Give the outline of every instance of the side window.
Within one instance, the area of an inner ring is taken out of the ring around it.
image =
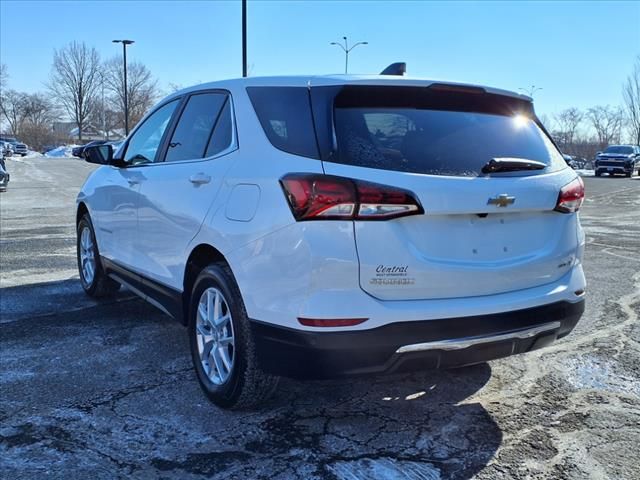
[[[148,118],[143,123],[129,140],[124,159],[126,163],[137,164],[154,162],[159,147],[166,129],[180,100],[177,99],[161,107]]]
[[[309,91],[306,87],[248,87],[247,92],[262,127],[271,144],[275,147],[286,152],[312,158],[319,158],[318,149],[311,111]]]
[[[227,149],[232,144],[233,138],[232,116],[230,100],[227,98],[225,103],[214,127],[205,155],[207,157],[213,156]]]
[[[214,127],[227,100],[227,95],[220,93],[205,93],[192,95],[189,99],[181,115],[168,146],[165,161],[175,161],[199,159],[204,157]]]

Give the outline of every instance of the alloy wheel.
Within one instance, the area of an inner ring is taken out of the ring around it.
[[[235,343],[231,312],[224,296],[220,290],[212,287],[206,289],[202,294],[198,303],[196,323],[196,337],[199,356],[204,372],[212,383],[222,385],[229,379],[234,365],[235,355]]]

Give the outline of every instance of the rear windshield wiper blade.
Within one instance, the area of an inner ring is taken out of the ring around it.
[[[497,157],[492,159],[483,166],[481,170],[483,174],[502,172],[507,172],[529,170],[540,170],[548,167],[545,163],[533,160],[505,157]]]

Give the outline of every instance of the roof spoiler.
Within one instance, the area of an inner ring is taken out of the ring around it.
[[[383,70],[379,75],[390,75],[403,76],[406,72],[406,62],[397,62],[390,65]]]

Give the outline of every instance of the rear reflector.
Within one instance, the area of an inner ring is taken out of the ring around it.
[[[298,318],[298,320],[301,324],[305,326],[316,327],[342,327],[353,326],[358,325],[368,320],[367,318],[338,319],[320,319]]]
[[[424,211],[412,193],[402,189],[338,176],[315,174],[288,174],[281,179],[282,186],[294,216],[298,221],[305,220],[383,220],[424,213]]]
[[[562,213],[573,213],[578,211],[583,203],[585,194],[584,184],[580,176],[573,180],[573,181],[561,188],[555,210]]]

